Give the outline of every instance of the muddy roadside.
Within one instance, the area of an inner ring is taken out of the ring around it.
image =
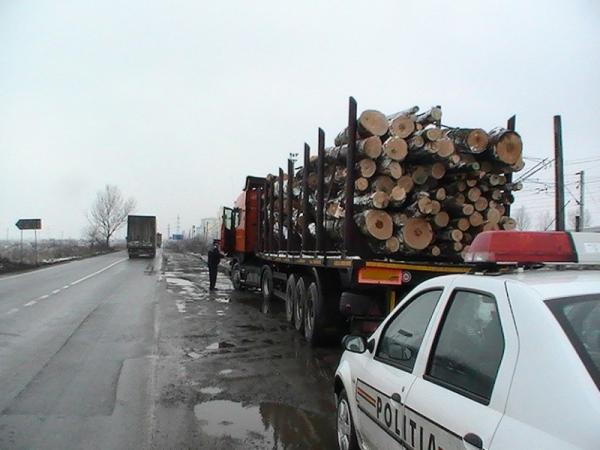
[[[158,357],[155,384],[156,407],[153,413],[152,448],[226,449],[335,449],[335,405],[332,380],[341,352],[338,344],[328,348],[311,349],[297,332],[285,322],[283,304],[278,303],[269,317],[261,314],[259,296],[251,292],[235,292],[225,274],[219,273],[216,292],[208,291],[208,274],[206,264],[195,256],[165,251],[160,281],[165,288],[159,304],[158,321]]]

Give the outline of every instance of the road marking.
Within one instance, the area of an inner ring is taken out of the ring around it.
[[[40,269],[33,270],[23,273],[14,275],[6,276],[0,276],[0,282],[13,279],[22,277],[50,270],[57,269],[62,267],[66,264],[77,261],[78,260],[74,260],[66,263],[53,265],[53,266]],[[129,259],[125,258],[122,260],[117,261],[117,263]]]
[[[118,260],[111,264],[95,272],[77,280],[70,283],[70,287],[71,286],[78,284],[111,268],[116,265],[125,261],[129,259],[130,258],[125,258]]]
[[[122,258],[99,270],[77,280],[69,284],[64,286],[60,289],[56,289],[51,292],[51,294],[42,295],[35,300],[32,300],[24,304],[24,307],[29,307],[34,305],[38,303],[38,300],[42,300],[47,299],[51,295],[55,295],[64,290],[70,287],[80,283],[97,275],[111,268],[116,265],[125,261],[130,258]],[[5,313],[6,315],[10,315],[15,313],[19,311],[19,308],[14,308]]]

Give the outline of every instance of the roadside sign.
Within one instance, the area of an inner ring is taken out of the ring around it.
[[[14,225],[21,230],[37,230],[42,228],[41,221],[41,219],[21,219]]]

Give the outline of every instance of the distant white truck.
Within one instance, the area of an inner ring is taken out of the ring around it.
[[[127,248],[130,258],[145,256],[155,258],[157,244],[156,239],[156,216],[128,215],[127,240]]]

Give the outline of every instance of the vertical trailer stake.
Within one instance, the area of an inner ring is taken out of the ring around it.
[[[272,179],[269,182],[269,203],[270,207],[269,220],[269,252],[273,252],[275,247],[274,242],[274,201],[274,183]]]
[[[325,248],[323,239],[324,211],[324,151],[325,133],[320,127],[318,130],[318,149],[317,172],[317,195],[316,228],[316,248],[317,252],[324,252]]]
[[[293,191],[293,183],[292,183],[294,176],[294,162],[290,159],[288,159],[288,163],[287,196],[287,209],[288,213],[286,222],[288,234],[287,239],[287,252],[290,253],[294,248],[293,244],[292,221],[292,213]]]
[[[308,211],[309,207],[308,184],[308,169],[310,162],[310,149],[309,145],[305,143],[304,146],[304,164],[303,168],[302,189],[302,211],[303,217],[302,234],[301,251],[306,251],[308,243]]]
[[[349,101],[348,128],[348,146],[346,162],[346,169],[347,173],[345,187],[345,202],[344,227],[344,253],[348,252],[352,253],[354,209],[354,157],[356,149],[357,117],[357,104],[354,98],[350,96]]]
[[[279,214],[278,221],[278,250],[281,251],[283,250],[283,228],[284,220],[283,222],[284,214],[284,197],[283,199],[284,194],[283,183],[284,174],[283,170],[279,167],[279,184],[278,189],[279,193],[278,204],[278,210]]]
[[[507,129],[511,131],[515,131],[516,127],[516,116],[514,115],[508,119],[507,124]],[[513,181],[513,172],[508,172],[510,173],[505,174],[507,183],[512,183]],[[511,211],[511,205],[512,204],[508,203],[505,208],[506,208],[505,215],[510,217]]]

